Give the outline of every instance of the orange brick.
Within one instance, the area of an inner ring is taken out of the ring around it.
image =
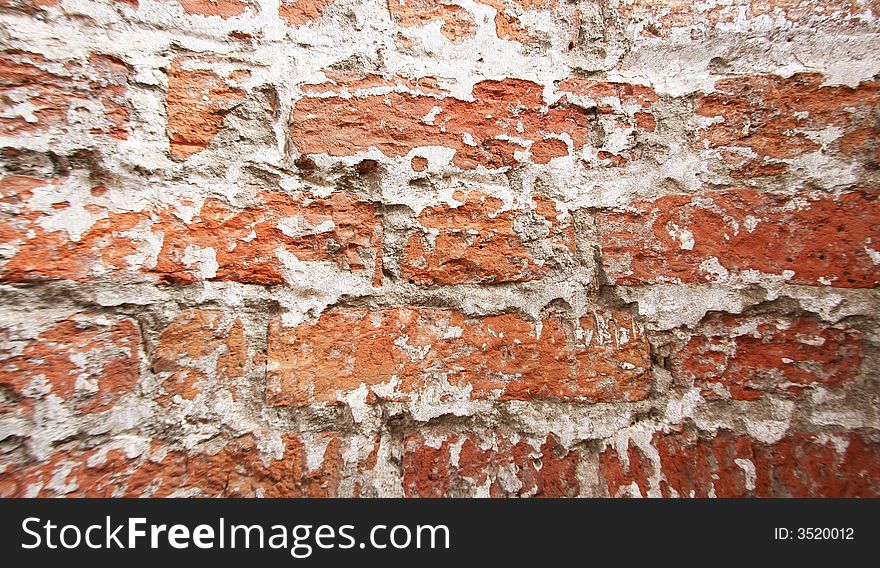
[[[880,280],[880,266],[874,262],[868,249],[879,250],[880,244],[873,241],[880,232],[880,203],[874,190],[846,192],[837,198],[804,195],[796,198],[743,189],[708,193],[698,196],[667,196],[648,202],[633,203],[624,211],[603,211],[597,217],[605,273],[615,284],[634,285],[668,282],[693,283],[722,280],[726,275],[737,276],[748,270],[783,277],[792,283],[850,288],[873,288]]]
[[[13,396],[12,402],[0,403],[0,414],[30,415],[34,401],[51,395],[59,398],[75,413],[101,412],[110,409],[119,398],[131,392],[139,380],[141,337],[137,323],[128,318],[105,319],[94,313],[82,313],[61,321],[27,342],[20,353],[4,352],[0,364],[0,385]],[[37,390],[33,389],[34,384],[42,384]]]
[[[651,443],[659,457],[659,467],[631,442],[627,449],[627,460],[623,460],[614,448],[609,448],[600,455],[600,472],[612,496],[628,496],[634,483],[638,494],[646,497],[651,489],[665,497],[839,497],[880,497],[880,445],[856,432],[845,434],[845,449],[839,451],[831,441],[823,441],[813,434],[792,433],[772,444],[766,444],[745,436],[722,430],[712,436],[686,431],[674,430],[668,433],[656,432]],[[660,482],[651,484],[656,475]]]
[[[554,258],[560,255],[570,257],[575,252],[574,233],[570,218],[558,211],[553,201],[543,196],[535,196],[536,208],[501,211],[501,201],[475,192],[468,194],[463,204],[456,207],[440,206],[426,209],[417,219],[421,228],[407,240],[403,256],[402,277],[418,284],[429,285],[517,282],[539,278],[547,273]],[[530,226],[537,232],[546,234],[538,237],[517,230],[517,223]],[[545,263],[542,254],[552,259]]]
[[[862,335],[857,331],[825,326],[812,319],[778,317],[748,318],[733,316],[723,316],[709,322],[702,327],[688,340],[677,346],[670,355],[670,365],[674,378],[684,384],[693,384],[701,388],[703,397],[708,399],[729,398],[740,400],[757,400],[767,393],[799,395],[816,384],[829,388],[837,387],[847,380],[855,378],[861,371],[863,352]]]
[[[271,320],[269,333],[267,401],[272,405],[300,406],[312,403],[337,403],[362,385],[369,387],[390,386],[391,390],[376,387],[367,401],[382,398],[411,402],[445,381],[473,399],[504,400],[559,400],[571,402],[606,402],[640,400],[649,394],[651,379],[650,349],[639,324],[623,312],[600,312],[573,322],[553,315],[537,323],[512,314],[471,319],[454,310],[427,308],[390,308],[375,310],[354,308],[328,310],[315,323],[304,323],[294,328],[285,328],[278,317]]]

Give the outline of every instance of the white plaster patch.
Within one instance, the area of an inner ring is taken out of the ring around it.
[[[185,248],[182,260],[187,269],[195,270],[201,279],[206,280],[216,277],[219,265],[216,259],[216,249],[209,247],[200,247],[196,245],[189,245]]]

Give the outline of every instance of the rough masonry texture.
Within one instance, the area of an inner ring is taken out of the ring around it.
[[[519,497],[880,496],[880,2],[856,0],[0,0],[0,496]]]

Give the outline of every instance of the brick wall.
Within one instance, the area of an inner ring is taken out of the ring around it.
[[[880,496],[880,91],[880,4],[872,0],[580,0],[0,0],[0,496]]]

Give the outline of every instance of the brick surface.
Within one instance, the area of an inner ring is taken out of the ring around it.
[[[637,127],[636,114],[649,116],[647,111],[658,98],[652,89],[640,86],[575,79],[564,81],[558,87],[564,94],[563,100],[551,106],[545,103],[542,86],[529,81],[509,79],[498,81],[482,81],[473,86],[472,101],[395,91],[382,95],[306,97],[296,102],[290,129],[291,137],[296,148],[304,154],[326,154],[344,156],[375,148],[390,157],[402,156],[421,146],[442,146],[454,149],[453,164],[465,170],[479,167],[498,168],[529,160],[525,153],[537,144],[532,154],[540,164],[554,157],[571,154],[567,147],[564,153],[559,143],[560,136],[571,138],[575,151],[593,144],[589,137],[596,115],[585,106],[568,102],[568,97],[577,97],[612,119],[619,136],[632,136]],[[611,130],[600,144],[605,145],[615,133]]]
[[[240,318],[229,318],[220,310],[192,310],[179,314],[165,329],[160,336],[152,362],[152,371],[168,376],[162,384],[164,392],[158,399],[165,403],[177,397],[189,400],[215,388],[234,389],[233,380],[244,376],[249,362],[249,356],[243,324]]]
[[[251,0],[179,0],[180,4],[185,12],[189,14],[203,16],[214,16],[226,19],[242,15],[248,10],[256,10],[256,3]]]
[[[83,207],[85,214],[94,214],[94,222],[80,234],[54,227],[51,220],[71,209],[71,203],[65,200],[52,203],[49,209],[36,210],[30,206],[36,193],[50,193],[62,180],[45,180],[27,176],[10,176],[0,180],[0,190],[3,196],[0,223],[4,244],[10,248],[4,251],[5,261],[0,268],[0,280],[14,282],[30,282],[59,279],[82,281],[97,278],[104,274],[127,270],[131,267],[127,259],[138,252],[141,243],[130,232],[145,224],[147,220],[138,212],[111,212],[100,206]]]
[[[301,26],[313,22],[319,18],[327,6],[333,3],[335,0],[282,0],[279,4],[279,16],[292,26]]]
[[[556,498],[578,496],[579,484],[576,471],[580,458],[576,451],[567,451],[551,436],[542,443],[535,444],[523,439],[515,440],[501,433],[487,432],[482,435],[464,434],[452,434],[431,439],[415,434],[406,437],[403,463],[404,487],[407,496],[429,498],[453,496],[467,496],[478,490],[482,496],[501,497],[515,496]]]
[[[739,178],[770,174],[776,175],[788,171],[789,166],[781,161],[824,149],[838,152],[848,157],[858,153],[870,163],[877,164],[877,148],[867,140],[876,138],[878,126],[872,118],[880,106],[880,85],[875,81],[865,81],[854,88],[845,86],[823,86],[824,76],[814,73],[802,73],[786,78],[767,75],[721,80],[715,84],[715,92],[699,99],[696,108],[697,115],[713,119],[713,123],[701,132],[699,143],[729,152],[730,159],[737,167],[732,174]],[[823,143],[821,133],[830,129],[836,132],[832,143]],[[734,150],[748,150],[749,158],[734,159]]]
[[[792,283],[847,288],[874,288],[880,280],[880,269],[875,261],[875,236],[880,225],[877,192],[873,190],[848,191],[835,199],[822,195],[785,196],[744,189],[693,196],[666,196],[650,202],[635,202],[624,211],[602,212],[597,217],[605,272],[614,283],[629,285],[675,282],[690,283],[723,281],[730,277],[748,278],[751,273],[779,276]]]
[[[266,396],[269,404],[298,406],[314,402],[337,402],[363,385],[371,390],[367,401],[382,399],[410,401],[431,396],[446,385],[449,396],[479,399],[518,400],[560,400],[574,402],[607,402],[645,399],[650,389],[651,372],[648,346],[639,323],[624,313],[601,312],[574,322],[551,316],[538,323],[510,314],[473,320],[448,309],[389,308],[381,310],[351,309],[327,311],[315,322],[286,329],[278,318],[272,321],[269,332],[269,379]]]
[[[660,460],[651,459],[637,445],[629,444],[625,461],[612,447],[602,453],[600,469],[611,496],[630,491],[645,497],[651,492],[670,497],[877,497],[880,487],[877,483],[880,445],[854,432],[843,437],[843,450],[832,441],[823,441],[814,435],[793,433],[772,444],[761,443],[747,436],[737,436],[727,430],[712,436],[704,436],[689,432],[656,433],[651,444]]]
[[[291,255],[300,261],[331,261],[348,270],[372,270],[376,278],[381,277],[382,226],[376,217],[375,206],[341,193],[335,193],[325,199],[314,199],[307,195],[295,197],[281,192],[264,192],[259,195],[255,204],[243,209],[233,208],[219,200],[208,200],[203,204],[199,216],[187,224],[172,212],[165,213],[155,230],[164,232],[163,246],[153,271],[169,282],[184,283],[204,279],[227,280],[259,284],[273,284],[284,282],[285,255]]]
[[[70,496],[95,498],[106,497],[168,497],[173,496],[293,498],[334,496],[340,480],[342,461],[339,438],[329,437],[320,467],[311,470],[306,463],[305,448],[301,439],[291,434],[284,439],[283,457],[264,461],[253,438],[248,436],[230,440],[213,453],[209,447],[188,453],[173,451],[157,446],[138,456],[130,457],[120,450],[59,452],[45,465],[17,467],[13,472],[0,473],[0,493],[3,497]]]
[[[869,2],[841,2],[826,0],[739,0],[711,2],[698,6],[691,2],[679,0],[625,0],[620,3],[620,16],[630,19],[636,30],[645,38],[667,38],[677,30],[700,29],[717,30],[730,29],[733,24],[779,28],[789,27],[794,23],[805,23],[811,20],[820,20],[833,25],[858,26],[864,16],[877,13],[877,8]]]
[[[125,99],[130,71],[119,58],[107,54],[93,53],[82,59],[72,59],[61,62],[50,61],[40,54],[17,51],[7,51],[0,54],[0,96],[8,110],[0,118],[0,127],[6,136],[67,127],[84,127],[87,132],[119,139],[127,139],[129,114]],[[85,116],[75,117],[82,112]]]
[[[0,0],[0,496],[83,497],[660,497],[877,497],[880,240],[880,108],[880,4],[875,0],[615,0],[601,3],[548,0],[99,0]]]
[[[208,198],[197,209],[189,203],[187,209],[198,213],[184,219],[178,207],[115,213],[102,196],[81,207],[91,223],[89,227],[77,226],[80,235],[54,225],[72,206],[66,200],[35,211],[30,204],[43,199],[34,193],[47,194],[65,180],[46,181],[24,176],[14,176],[0,180],[4,199],[0,228],[8,245],[14,246],[0,270],[2,281],[23,282],[58,280],[88,281],[105,278],[120,282],[152,277],[167,283],[184,284],[207,280],[231,281],[261,284],[283,283],[289,262],[332,262],[344,270],[363,273],[378,284],[381,279],[383,229],[373,204],[339,192],[325,198],[266,191],[257,195],[252,203],[239,209],[220,199]],[[77,199],[91,199],[79,188]],[[154,259],[148,251],[160,243]]]
[[[859,376],[863,357],[862,334],[857,331],[823,325],[808,318],[740,318],[728,316],[707,323],[705,327],[673,351],[670,357],[671,368],[676,379],[688,384],[696,384],[706,398],[730,398],[740,400],[757,400],[766,393],[787,394],[798,397],[814,386],[833,388]]]
[[[407,240],[403,257],[402,277],[422,285],[443,285],[467,283],[495,283],[524,281],[542,277],[552,267],[544,259],[575,253],[574,233],[570,218],[558,210],[552,201],[542,196],[535,197],[535,207],[501,211],[501,201],[476,193],[463,196],[464,203],[456,207],[437,207],[426,210],[417,218],[421,229]]]

